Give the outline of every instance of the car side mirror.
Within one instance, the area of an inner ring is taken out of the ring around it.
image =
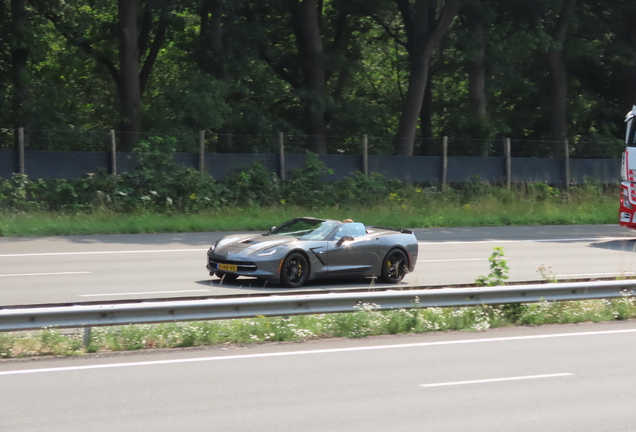
[[[269,228],[269,232],[272,232],[276,227],[277,226],[273,226]]]
[[[341,246],[344,242],[349,242],[354,240],[354,237],[350,235],[346,235],[341,238],[340,238],[336,244],[337,246]]]

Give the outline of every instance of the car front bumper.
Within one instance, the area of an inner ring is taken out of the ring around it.
[[[221,272],[234,275],[252,277],[274,281],[280,281],[280,276],[279,270],[281,263],[281,259],[273,259],[252,261],[233,259],[232,260],[212,254],[208,254],[207,269],[212,276],[217,272]],[[234,265],[236,270],[232,269]]]

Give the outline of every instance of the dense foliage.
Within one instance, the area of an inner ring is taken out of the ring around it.
[[[414,189],[398,181],[390,180],[378,174],[368,177],[358,172],[338,182],[330,183],[324,181],[323,177],[332,172],[314,154],[310,154],[302,169],[293,170],[289,181],[281,181],[276,175],[257,163],[247,169],[236,171],[220,182],[191,168],[180,165],[174,161],[175,139],[154,138],[147,142],[143,141],[134,150],[137,166],[134,171],[116,176],[109,175],[104,171],[91,174],[86,178],[77,180],[45,179],[32,180],[25,175],[16,174],[10,179],[0,179],[0,210],[17,211],[62,211],[71,212],[107,209],[119,212],[143,211],[160,212],[187,212],[205,209],[245,205],[268,206],[302,206],[309,208],[334,205],[341,202],[372,205],[382,200],[392,192]]]
[[[456,208],[467,214],[473,212],[476,205],[493,208],[486,213],[498,214],[501,219],[488,224],[510,224],[505,219],[512,207],[521,205],[521,213],[530,213],[545,204],[567,204],[572,217],[579,213],[578,204],[594,207],[606,207],[607,192],[616,193],[615,185],[601,185],[591,180],[582,185],[571,186],[568,193],[542,183],[520,184],[511,189],[486,183],[475,177],[472,181],[443,189],[435,185],[424,187],[386,178],[377,172],[367,176],[357,171],[339,181],[329,182],[324,179],[333,172],[313,153],[309,153],[302,168],[293,170],[285,181],[258,163],[244,169],[237,170],[220,181],[208,175],[176,163],[174,159],[176,140],[172,138],[154,138],[142,142],[133,150],[136,157],[136,170],[116,176],[101,171],[76,180],[52,179],[30,179],[25,175],[16,174],[10,179],[0,179],[0,211],[6,214],[18,213],[59,212],[66,214],[85,214],[102,210],[118,213],[156,213],[160,214],[193,213],[208,209],[251,208],[294,208],[308,211],[364,208],[371,209],[381,207],[391,213],[407,211],[420,216],[440,207]],[[578,223],[573,219],[568,222],[550,220],[545,223]],[[591,209],[582,211],[592,214]],[[442,224],[452,222],[447,219]]]
[[[430,154],[436,142],[430,138],[445,136],[471,140],[471,154],[488,154],[495,137],[534,140],[519,155],[558,155],[563,146],[554,143],[568,137],[573,157],[618,157],[623,115],[636,100],[636,42],[634,26],[636,4],[623,0],[536,0],[517,2],[498,0],[102,0],[0,0],[0,147],[13,148],[15,128],[26,127],[29,148],[53,150],[104,150],[108,144],[107,130],[116,129],[123,150],[129,150],[150,135],[176,136],[179,151],[193,151],[199,129],[214,137],[215,150],[247,151],[267,139],[244,138],[250,136],[297,135],[301,147],[319,153],[351,150],[347,138],[370,134],[371,152]],[[112,180],[100,176],[100,182],[150,182],[139,172],[136,179]],[[95,190],[93,181],[74,191],[78,196]],[[220,192],[208,198],[213,202],[227,198]],[[124,196],[107,195],[111,200],[122,201]],[[83,200],[69,195],[67,204]],[[160,205],[154,195],[149,196],[153,206]],[[109,189],[128,193],[114,184]],[[403,146],[414,133],[415,141]]]

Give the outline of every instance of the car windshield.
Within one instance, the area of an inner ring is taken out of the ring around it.
[[[300,239],[323,240],[337,227],[341,224],[336,221],[330,221],[314,219],[293,219],[284,223],[272,230],[269,234],[272,235],[279,235],[292,236]]]

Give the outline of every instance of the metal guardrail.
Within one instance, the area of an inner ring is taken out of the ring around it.
[[[457,307],[500,304],[611,298],[631,295],[636,287],[636,280],[585,282],[469,288],[420,289],[416,290],[322,294],[223,299],[163,301],[105,305],[84,305],[4,309],[0,309],[0,331],[11,331],[34,330],[51,327],[67,328],[221,319],[252,318],[258,316],[279,316],[351,312],[356,311],[360,303],[370,303],[376,305],[378,310],[438,307]]]

